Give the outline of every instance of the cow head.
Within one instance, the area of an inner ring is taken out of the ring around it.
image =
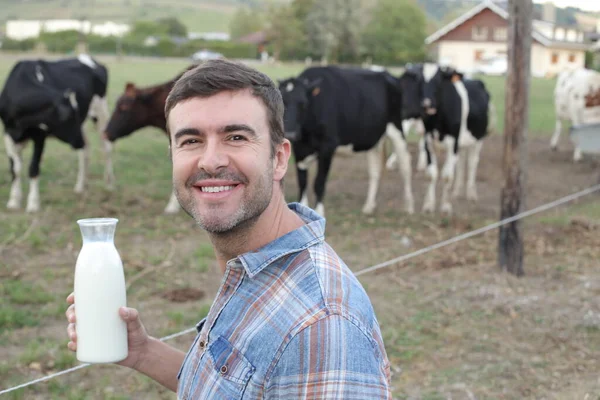
[[[400,78],[400,85],[402,93],[402,115],[403,119],[417,118],[421,117],[424,84],[422,71],[415,67],[408,67],[406,69]]]
[[[111,142],[128,135],[139,129],[149,125],[153,125],[165,129],[164,112],[164,96],[160,96],[160,88],[139,89],[133,83],[128,82],[125,87],[124,92],[118,99],[116,103],[115,108],[109,120],[105,130],[105,136]],[[162,98],[157,100],[157,96]],[[162,99],[162,105],[159,103]]]
[[[450,67],[440,67],[434,64],[425,64],[423,73],[425,81],[423,91],[423,109],[426,115],[432,116],[437,114],[438,100],[438,95],[441,87],[444,83],[451,82],[453,83],[463,78],[463,74]]]
[[[312,97],[318,96],[321,90],[320,86],[321,78],[310,81],[306,79],[291,78],[279,82],[279,89],[281,93],[285,107],[284,116],[284,123],[285,137],[291,141],[296,142],[301,140],[301,128],[307,116],[307,110]]]

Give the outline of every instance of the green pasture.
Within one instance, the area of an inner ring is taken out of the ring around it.
[[[128,303],[140,309],[149,332],[158,337],[184,330],[206,315],[220,281],[209,240],[183,212],[169,216],[162,214],[171,192],[171,171],[164,132],[149,127],[116,142],[113,156],[117,187],[110,192],[103,186],[103,155],[98,134],[89,124],[85,126],[92,150],[87,192],[82,196],[73,193],[77,170],[77,156],[66,144],[48,139],[42,161],[40,181],[41,211],[36,214],[5,210],[11,182],[3,142],[0,140],[0,390],[78,364],[66,347],[65,297],[72,291],[74,266],[82,242],[76,220],[83,217],[110,216],[119,218],[115,240],[127,270]],[[582,383],[584,367],[594,376],[585,383],[597,382],[597,366],[592,362],[600,349],[600,330],[593,326],[560,330],[552,343],[555,324],[574,314],[568,311],[553,318],[526,310],[528,303],[501,302],[521,290],[538,290],[539,297],[556,292],[541,284],[544,278],[561,285],[555,275],[570,272],[584,279],[589,260],[598,260],[591,250],[579,251],[577,260],[568,257],[570,250],[558,247],[572,236],[566,235],[551,243],[556,253],[533,254],[540,238],[531,236],[533,279],[520,281],[483,273],[494,260],[495,238],[490,234],[459,252],[452,248],[408,264],[407,269],[360,277],[374,301],[392,364],[396,398],[440,399],[445,398],[469,398],[461,388],[464,383],[479,398],[527,398],[521,376],[526,374],[545,394],[554,392],[553,379],[559,372]],[[337,194],[332,189],[328,220],[328,238],[354,269],[380,262],[479,226],[485,221],[467,216],[454,219],[420,215],[406,216],[400,208],[382,204],[382,212],[374,217],[366,217],[345,202],[347,196],[364,196],[364,192]],[[173,395],[148,379],[115,366],[96,366],[12,393],[6,399],[173,399]],[[111,112],[127,81],[142,87],[170,80],[188,65],[188,60],[98,58],[108,66],[110,75],[108,97]],[[530,110],[530,137],[547,137],[554,128],[553,80],[532,79]],[[497,109],[500,133],[504,122],[504,78],[486,77],[485,81]],[[255,65],[274,79],[292,77],[305,67],[301,64]],[[582,343],[587,359],[563,368],[566,357],[561,348]],[[189,301],[177,303],[167,300],[167,293],[191,287],[205,291]],[[541,221],[555,230],[570,229],[570,220],[556,210]],[[0,56],[0,86],[17,58]],[[504,330],[523,314],[522,339]],[[574,237],[581,248],[591,248],[591,231]],[[579,215],[589,211],[597,216],[599,207],[581,205],[572,210]],[[547,340],[547,349],[534,357],[529,356],[539,341]],[[398,243],[404,234],[415,240],[412,248],[401,248]],[[172,342],[185,351],[192,339],[189,335]],[[288,198],[296,198],[294,182],[287,182]],[[569,283],[575,296],[582,292],[574,278]],[[24,152],[25,171],[31,156],[31,144]],[[590,300],[598,291],[597,282],[589,287]],[[23,178],[24,208],[27,191],[27,178]],[[575,300],[565,298],[563,303],[581,307]]]

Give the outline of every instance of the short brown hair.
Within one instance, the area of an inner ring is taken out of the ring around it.
[[[165,107],[165,116],[168,122],[169,112],[180,102],[197,97],[206,98],[224,91],[235,91],[247,89],[251,89],[253,96],[261,99],[267,109],[267,117],[270,131],[271,153],[274,156],[277,145],[282,144],[284,137],[283,121],[284,105],[280,91],[271,79],[266,75],[241,63],[223,59],[206,61],[187,71],[176,81],[166,100]],[[169,132],[169,142],[171,141]]]

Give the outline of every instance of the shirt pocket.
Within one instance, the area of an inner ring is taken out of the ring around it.
[[[218,394],[224,398],[231,399],[241,399],[247,385],[256,368],[247,360],[243,354],[230,344],[227,340],[218,335],[207,348],[207,352],[212,362],[213,372],[218,375],[216,382],[217,390]]]

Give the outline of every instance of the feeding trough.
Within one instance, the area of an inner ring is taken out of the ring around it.
[[[583,153],[595,153],[600,154],[600,122],[597,123],[585,124],[570,127],[570,137],[574,144],[580,148]]]

